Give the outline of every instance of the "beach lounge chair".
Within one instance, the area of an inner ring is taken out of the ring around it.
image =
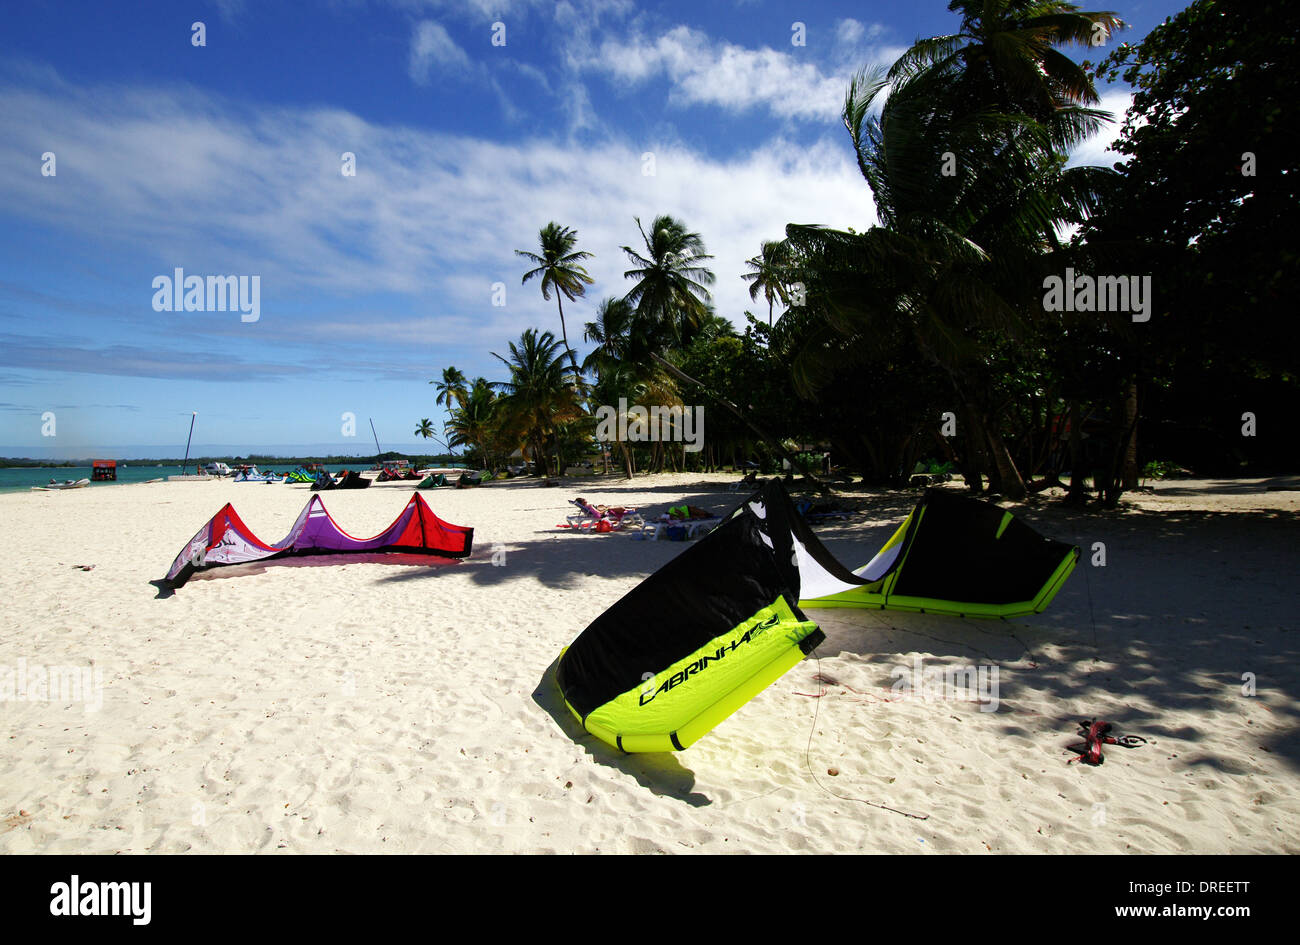
[[[691,541],[710,533],[721,521],[719,516],[706,510],[684,504],[680,506],[672,507],[657,519],[642,523],[641,537],[651,540],[660,540]]]
[[[617,530],[631,526],[640,526],[645,523],[636,508],[595,505],[580,497],[569,501],[578,508],[579,512],[567,516],[567,525],[562,527],[593,531]],[[608,522],[610,529],[597,529],[596,526],[602,521]]]

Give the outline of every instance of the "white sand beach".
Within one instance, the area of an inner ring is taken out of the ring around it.
[[[423,493],[440,518],[476,528],[474,555],[465,561],[320,559],[231,568],[197,576],[173,594],[156,586],[182,545],[228,500],[264,541],[280,539],[308,498],[308,487],[217,481],[108,486],[66,492],[0,495],[1,669],[79,667],[101,682],[88,701],[13,699],[0,703],[0,853],[659,852],[1300,853],[1300,658],[1296,481],[1172,481],[1127,497],[1123,513],[1071,514],[1040,497],[1011,508],[1046,535],[1081,545],[1084,559],[1046,614],[1009,623],[846,609],[810,611],[829,637],[819,650],[684,753],[622,756],[581,731],[560,705],[550,672],[557,655],[595,616],[687,545],[557,530],[573,497],[660,510],[683,501],[722,512],[737,501],[726,476],[666,475],[539,487],[527,480]],[[842,500],[863,514],[817,528],[827,546],[851,568],[866,563],[913,504],[914,493],[847,493]],[[969,701],[913,699],[893,690],[892,668],[973,663],[998,667],[998,710]],[[375,534],[397,515],[412,491],[409,481],[323,496],[338,525],[357,537]],[[1108,747],[1102,767],[1067,764],[1078,720],[1097,716],[1147,740],[1139,749]],[[1094,542],[1105,543],[1106,566],[1091,566]],[[1255,695],[1243,694],[1243,674],[1254,674]]]

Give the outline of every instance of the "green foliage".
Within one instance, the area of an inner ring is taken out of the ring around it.
[[[1059,228],[1085,220],[1101,200],[1107,174],[1091,168],[1065,168],[1064,149],[1096,129],[1104,116],[1082,104],[1097,98],[1083,71],[1055,48],[1121,25],[1111,13],[1082,13],[1063,3],[976,3],[957,0],[949,7],[963,15],[960,33],[919,42],[887,72],[863,72],[851,82],[842,116],[861,172],[873,194],[880,223],[860,234],[792,224],[788,228],[790,280],[805,286],[808,302],[792,336],[796,382],[814,394],[842,369],[908,374],[910,402],[897,405],[904,418],[915,403],[934,408],[945,380],[949,412],[962,414],[962,469],[973,486],[987,475],[994,489],[1019,496],[1026,490],[1007,438],[1025,344],[1036,335],[1042,311],[1033,276],[1046,268]],[[897,449],[878,440],[862,442],[875,474],[896,477],[910,469],[907,446]],[[938,411],[892,432],[906,441],[937,425]]]
[[[534,461],[546,466],[545,442],[564,424],[577,421],[583,414],[579,401],[578,376],[565,369],[560,353],[564,345],[549,332],[529,328],[524,331],[518,343],[509,342],[509,355],[492,354],[509,369],[510,379],[495,385],[502,393],[494,405],[494,412],[499,412],[501,429],[514,432],[532,446]]]
[[[540,254],[516,249],[516,254],[535,264],[535,268],[524,273],[521,284],[527,284],[532,278],[540,278],[540,286],[543,298],[549,301],[552,290],[555,294],[561,323],[563,345],[570,359],[574,375],[579,373],[576,357],[569,346],[562,302],[563,297],[572,301],[585,295],[586,286],[594,282],[581,263],[592,256],[589,252],[575,250],[577,234],[573,229],[551,221],[539,231]]]
[[[605,299],[585,326],[589,405],[704,405],[707,452],[692,458],[655,444],[615,443],[627,471],[673,463],[765,459],[830,446],[834,457],[872,482],[901,483],[916,467],[933,475],[959,470],[969,485],[1018,497],[1071,471],[1074,500],[1089,479],[1111,504],[1143,468],[1139,453],[1181,464],[1229,472],[1255,461],[1295,466],[1298,440],[1289,434],[1300,405],[1294,355],[1300,336],[1288,290],[1299,274],[1292,224],[1300,165],[1291,142],[1300,138],[1291,92],[1297,84],[1300,5],[1277,0],[1243,3],[1197,0],[1135,46],[1123,45],[1096,68],[1066,55],[1125,28],[1118,16],[1052,0],[951,0],[958,26],[951,34],[918,41],[886,71],[860,73],[848,87],[842,118],[854,159],[874,199],[878,225],[841,230],[790,223],[782,240],[763,242],[741,276],[769,313],[738,330],[711,309],[714,274],[702,237],[673,216],[659,215],[624,252],[629,262],[627,295]],[[478,392],[445,370],[438,403],[454,404],[452,441],[485,453],[526,445],[534,458],[589,455],[595,418],[580,406],[580,372],[564,331],[563,300],[581,298],[589,282],[573,231],[552,222],[540,232],[541,253],[527,253],[546,299],[556,290],[563,340],[530,329],[504,358],[511,379]],[[1135,324],[1128,313],[1046,312],[1043,279],[1066,270],[1154,277],[1155,305],[1151,323]],[[1116,148],[1126,159],[1121,168],[1067,167],[1067,153],[1113,118],[1098,109],[1094,77],[1134,83],[1134,104]],[[1246,440],[1239,431],[1243,411],[1255,412],[1268,436]]]
[[[1142,474],[1143,478],[1161,480],[1175,477],[1186,473],[1186,471],[1174,463],[1161,460],[1152,460],[1143,467]]]
[[[623,274],[635,283],[623,298],[633,309],[638,326],[636,332],[653,351],[687,343],[708,314],[709,286],[715,282],[715,275],[703,263],[714,258],[707,254],[701,235],[688,231],[682,222],[668,215],[661,215],[654,220],[649,233],[636,221],[642,237],[644,253],[629,246],[621,247],[634,267]]]
[[[1300,275],[1300,258],[1293,217],[1300,200],[1300,121],[1294,101],[1300,78],[1300,6],[1281,0],[1238,3],[1198,0],[1154,29],[1140,45],[1123,45],[1095,68],[1099,77],[1121,77],[1134,86],[1134,101],[1115,149],[1124,157],[1115,193],[1081,237],[1093,256],[1130,272],[1152,274],[1156,306],[1139,351],[1149,416],[1159,421],[1145,426],[1154,448],[1200,471],[1229,474],[1252,462],[1260,468],[1293,468],[1300,461],[1293,421],[1300,408],[1300,386],[1294,353],[1300,343],[1292,291]],[[1238,434],[1243,411],[1259,415],[1261,435],[1249,439]]]

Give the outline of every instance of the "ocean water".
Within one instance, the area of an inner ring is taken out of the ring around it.
[[[92,467],[45,467],[41,468],[0,468],[0,493],[7,492],[30,491],[31,487],[47,485],[50,479],[60,482],[69,479],[76,480],[92,478]],[[92,481],[86,488],[101,488],[140,482],[180,474],[181,470],[177,465],[158,467],[154,465],[121,467],[120,463],[117,468],[117,481],[99,482]],[[186,471],[194,472],[193,464]]]
[[[40,468],[0,468],[0,493],[13,492],[29,492],[33,486],[46,486],[51,478],[58,482],[69,480],[92,479],[92,467],[44,467]],[[119,463],[117,470],[117,481],[99,482],[92,481],[85,489],[104,488],[127,484],[144,482],[182,473],[179,465],[167,465],[162,467],[141,464],[124,467]],[[280,465],[259,466],[259,472],[274,471],[282,475],[297,467],[293,462]],[[362,472],[370,467],[371,462],[361,461],[347,467]],[[191,475],[196,471],[192,462],[185,470]],[[336,472],[344,466],[329,466],[331,472]],[[463,464],[453,464],[458,468],[463,468]]]

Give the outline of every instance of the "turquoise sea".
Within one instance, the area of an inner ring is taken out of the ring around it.
[[[77,480],[84,478],[90,479],[92,474],[91,466],[79,467],[0,468],[0,492],[30,491],[31,487],[47,485],[50,479],[60,482],[68,479]],[[123,467],[120,463],[117,468],[117,482],[92,482],[86,488],[102,488],[131,483],[138,483],[153,479],[180,474],[181,470],[177,464],[162,467],[141,465]],[[192,464],[186,472],[194,472]]]
[[[32,486],[45,486],[51,478],[56,481],[90,479],[92,472],[91,467],[0,468],[0,493],[30,491]],[[110,488],[116,485],[139,483],[182,473],[179,465],[133,465],[124,467],[119,462],[116,482],[91,482],[85,489]],[[273,470],[278,473],[288,473],[298,464],[290,463],[282,465],[263,465],[258,468],[262,472]],[[363,461],[352,464],[349,468],[360,470],[368,469],[371,464]],[[192,474],[195,470],[192,463],[185,471]],[[331,471],[337,471],[343,465],[331,466]],[[462,469],[463,464],[447,464]]]

